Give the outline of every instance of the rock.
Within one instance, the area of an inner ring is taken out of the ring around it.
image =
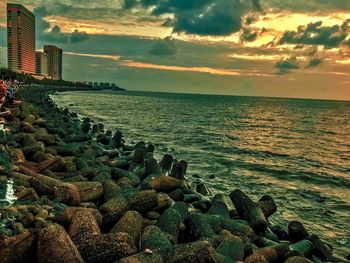
[[[122,132],[118,130],[117,130],[112,139],[113,139],[114,145],[117,148],[121,147],[122,146],[123,146],[122,136]]]
[[[58,139],[56,136],[48,134],[48,131],[44,128],[40,128],[35,131],[35,135],[34,135],[36,140],[45,143],[47,145],[54,145]]]
[[[308,238],[309,234],[305,228],[303,224],[297,221],[290,221],[288,225],[288,232],[291,242],[293,242],[294,243],[304,239]]]
[[[175,161],[172,166],[172,168],[170,174],[171,177],[182,180],[183,179],[185,179],[184,175],[185,173],[183,165],[182,165],[178,162]]]
[[[95,244],[95,242],[101,238],[101,232],[97,223],[97,222],[92,214],[89,210],[83,210],[77,212],[73,217],[69,229],[69,235],[84,259],[84,260],[88,260],[90,258],[92,249]]]
[[[214,231],[218,233],[225,229],[231,232],[233,235],[238,236],[244,241],[254,240],[255,236],[255,234],[253,230],[248,224],[244,224],[245,221],[229,219],[224,218],[213,215],[205,215],[207,221],[210,224]]]
[[[278,242],[279,242],[279,240],[278,236],[273,233],[269,227],[267,227],[265,231],[263,232],[265,233],[262,233],[263,236],[273,241]]]
[[[86,255],[89,254],[89,251],[93,243],[101,236],[101,232],[97,222],[90,210],[80,210],[73,215],[71,223],[69,229],[69,235],[73,242],[77,247],[83,258],[86,258]]]
[[[138,211],[139,213],[143,214],[151,210],[157,206],[158,204],[158,196],[156,191],[154,190],[144,190],[146,191],[141,191],[136,193],[129,201],[129,208],[132,210]]]
[[[146,250],[149,252],[142,252],[119,260],[117,263],[163,263],[163,260],[160,254],[156,252],[150,251],[152,250]]]
[[[269,263],[265,258],[264,256],[257,254],[253,254],[251,255],[247,257],[246,257],[244,262],[247,263]]]
[[[157,222],[157,226],[164,232],[168,234],[169,234],[171,242],[174,244],[178,243],[177,242],[180,229],[181,220],[181,216],[177,211],[177,210],[171,208],[167,208],[169,209],[166,209],[158,220]]]
[[[129,211],[125,213],[125,214],[114,226],[111,230],[110,233],[117,233],[122,232],[127,233],[131,236],[133,240],[135,245],[137,246],[140,240],[142,228],[143,228],[143,219],[141,215],[136,211]]]
[[[24,122],[22,122],[21,125],[21,131],[25,133],[35,133],[35,131],[36,131],[34,127],[28,123]]]
[[[239,237],[233,235],[228,238],[224,239],[218,246],[216,249],[216,252],[234,261],[239,261],[243,260],[244,256],[244,245],[242,241]]]
[[[136,175],[132,174],[131,173],[129,178],[125,177],[122,178],[117,181],[117,184],[122,188],[130,188],[134,186],[138,186],[139,185],[141,181],[140,178]]]
[[[241,218],[248,221],[254,230],[258,233],[264,232],[267,227],[268,224],[266,219],[261,209],[246,195],[241,191],[241,190],[237,189],[232,192],[231,191],[230,197],[238,213]]]
[[[159,215],[161,214],[155,211],[149,211],[147,214],[147,218],[151,220],[155,220],[159,219],[161,215]]]
[[[132,162],[138,164],[143,165],[145,161],[145,157],[146,151],[145,147],[137,147],[134,151]]]
[[[132,183],[130,179],[125,177],[124,177],[120,179],[116,182],[119,187],[124,188],[130,188],[132,187]]]
[[[31,146],[35,144],[36,142],[36,141],[33,134],[26,134],[22,137],[21,142],[22,146]]]
[[[99,210],[91,208],[77,207],[68,206],[64,206],[59,210],[56,209],[56,214],[54,218],[52,219],[55,223],[56,222],[65,226],[69,226],[71,223],[73,216],[79,211],[89,211],[94,217],[98,225],[102,225],[103,218]]]
[[[201,196],[198,194],[185,194],[183,202],[184,201],[186,203],[190,203],[197,202],[197,201],[201,200]]]
[[[80,254],[75,246],[62,226],[57,224],[53,224],[45,228],[40,231],[38,236],[37,255],[37,263],[56,263],[60,262],[64,263],[77,262],[84,262]]]
[[[205,196],[207,196],[211,195],[211,192],[206,185],[201,182],[198,182],[196,185],[196,191],[201,194]]]
[[[150,177],[146,178],[140,186],[140,188],[144,190],[149,189],[153,189],[159,192],[170,192],[185,185],[185,183],[183,180],[179,180],[169,176],[153,176],[155,177]]]
[[[194,241],[210,238],[216,235],[212,228],[206,217],[202,214],[198,213],[194,213],[187,217],[186,221],[185,222],[186,230],[185,230],[187,241]]]
[[[60,172],[65,171],[64,168],[64,164],[61,158],[57,157],[51,157],[46,160],[37,164],[35,168],[35,172],[39,173],[45,170],[49,170],[53,172]]]
[[[71,184],[75,185],[79,191],[81,202],[87,202],[97,200],[102,197],[103,193],[103,187],[101,183],[97,182],[72,182]]]
[[[29,188],[30,186],[30,181],[31,177],[26,175],[14,172],[13,171],[12,175],[17,186],[21,186]]]
[[[277,236],[279,240],[289,240],[289,236],[287,232],[288,231],[285,231],[282,227],[278,226],[273,226],[272,228],[271,226],[271,231]]]
[[[115,167],[124,169],[128,169],[129,166],[129,162],[124,158],[118,158],[120,159],[115,159],[107,163],[111,167]]]
[[[114,180],[118,180],[124,177],[130,178],[129,177],[131,176],[131,172],[128,171],[120,168],[113,168],[111,171],[111,175]]]
[[[220,194],[218,194],[214,196],[214,200],[207,214],[212,215],[216,215],[229,219],[230,217],[229,209],[228,208],[226,204],[224,199],[224,195]]]
[[[148,175],[162,175],[161,170],[157,161],[155,158],[149,158],[151,159],[146,159],[145,164],[145,169],[146,167],[145,174]]]
[[[332,252],[319,237],[313,234],[309,236],[308,240],[310,240],[313,244],[314,246],[321,255],[328,261],[334,261],[334,256],[333,258]]]
[[[33,157],[35,153],[39,152],[44,153],[45,149],[45,145],[41,142],[36,142],[35,144],[28,146],[23,147],[22,149],[24,156],[25,154],[26,159],[30,159],[29,160]]]
[[[169,154],[165,154],[159,164],[159,165],[161,169],[164,174],[168,172],[171,168],[173,161],[174,160],[172,155]]]
[[[91,127],[91,125],[89,121],[83,121],[81,124],[81,129],[83,133],[88,133],[90,131]]]
[[[185,220],[186,220],[189,214],[188,209],[189,211],[189,208],[187,204],[183,202],[176,202],[171,208],[175,210],[180,214],[182,224]]]
[[[16,196],[19,201],[30,201],[34,202],[39,200],[39,197],[34,189],[35,188],[27,188],[21,191],[16,193]]]
[[[197,242],[185,244],[180,244],[175,246],[172,252],[169,256],[166,261],[168,263],[189,262],[204,263],[216,263],[215,251],[214,250],[210,243],[206,241],[199,241]]]
[[[179,188],[177,189],[176,189],[168,193],[168,194],[172,200],[173,199],[175,201],[183,201],[185,195],[184,195],[183,191]]]
[[[0,239],[0,253],[1,257],[0,261],[3,263],[15,263],[20,262],[27,263],[31,263],[33,258],[35,258],[35,235],[28,231],[22,233],[11,237],[7,237],[6,239]]]
[[[136,253],[137,249],[133,242],[135,241],[126,233],[117,233],[115,234],[104,234],[98,239],[93,242],[89,252],[89,254],[85,260],[87,262],[93,262],[91,263],[97,262],[101,263],[108,262],[113,262],[122,258],[127,257]]]
[[[39,117],[39,118],[34,121],[34,125],[41,127],[45,127],[44,128],[47,126],[46,121],[42,118]]]
[[[172,203],[172,201],[170,197],[165,193],[160,192],[160,193],[157,194],[157,205],[153,210],[161,212],[165,209],[170,207]]]
[[[71,134],[73,135],[69,135],[63,140],[67,143],[79,142],[83,142],[90,141],[92,138],[93,137],[89,134]]]
[[[297,256],[293,256],[295,257],[291,257],[287,259],[284,263],[311,263],[313,262],[303,257]]]
[[[183,174],[186,175],[187,170],[188,166],[188,165],[187,161],[183,160],[180,160],[179,163],[182,167]]]
[[[296,251],[302,256],[306,257],[311,256],[312,252],[313,252],[314,246],[310,241],[305,239],[291,245],[290,244],[290,249]]]
[[[193,207],[200,210],[203,213],[207,213],[207,212],[211,206],[211,204],[210,200],[204,199],[202,200],[200,200],[193,203],[192,204]]]
[[[146,151],[148,153],[153,153],[155,149],[155,146],[153,144],[149,144],[148,146],[147,144]]]
[[[117,196],[120,195],[119,191],[121,188],[112,180],[108,180],[103,183],[103,191],[104,201],[106,202],[112,198]]]
[[[148,249],[154,252],[158,252],[162,257],[163,259],[167,257],[169,253],[172,249],[172,245],[165,233],[161,231],[158,227],[154,226],[149,226],[144,229],[141,240],[141,246],[142,250],[144,250]]]
[[[80,203],[80,197],[78,189],[74,185],[66,183],[50,177],[36,173],[23,166],[20,166],[20,172],[25,174],[31,176],[30,183],[39,193],[51,195],[55,198],[59,198],[63,203],[70,205],[76,205]]]
[[[99,208],[99,210],[103,217],[103,222],[107,224],[113,224],[119,220],[127,210],[128,206],[128,204],[126,200],[123,196],[119,196],[110,199]]]
[[[260,200],[259,198],[258,205],[262,211],[266,219],[277,211],[277,206],[274,200],[271,196],[267,195],[264,195]]]

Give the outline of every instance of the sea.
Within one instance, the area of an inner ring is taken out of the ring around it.
[[[165,153],[172,154],[177,160],[185,160],[189,163],[187,175],[189,180],[195,182],[199,180],[205,183],[213,193],[228,194],[238,187],[256,201],[265,194],[271,195],[277,203],[278,210],[269,220],[274,225],[279,225],[287,229],[288,222],[294,220],[302,222],[311,233],[317,234],[324,240],[333,246],[336,254],[344,256],[350,254],[350,102],[317,100],[189,94],[143,92],[131,91],[85,91],[83,92],[65,92],[51,95],[55,102],[61,107],[67,107],[81,117],[89,117],[104,124],[106,128],[114,131],[118,129],[122,131],[126,142],[130,144],[142,141],[156,145],[156,157],[160,160]]]

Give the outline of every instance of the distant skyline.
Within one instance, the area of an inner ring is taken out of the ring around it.
[[[110,0],[94,2],[86,0],[23,0],[10,2],[22,4],[36,15],[37,50],[45,44],[56,45],[63,49],[63,79],[110,82],[114,82],[125,89],[152,91],[283,97],[350,100],[350,0],[259,0]],[[6,44],[6,1],[0,0],[0,65],[7,65]]]

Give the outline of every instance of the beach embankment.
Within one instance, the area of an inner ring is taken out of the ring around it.
[[[191,161],[177,160],[167,153],[161,160],[154,159],[155,146],[141,141],[131,145],[126,142],[121,131],[104,130],[104,125],[87,118],[80,120],[77,114],[57,107],[48,94],[57,90],[44,87],[27,87],[18,93],[24,103],[14,106],[9,106],[2,109],[9,112],[4,118],[7,132],[0,135],[0,183],[1,187],[0,204],[0,262],[109,262],[130,263],[241,262],[251,263],[278,262],[294,263],[311,262],[350,262],[333,255],[331,246],[322,240],[314,233],[310,233],[300,222],[294,221],[285,226],[270,225],[269,219],[278,209],[272,195],[263,192],[259,200],[253,200],[244,193],[244,189],[234,189],[229,193],[212,196],[205,184],[191,182],[185,178]],[[16,199],[8,199],[9,185],[13,186]],[[232,202],[234,208],[229,210],[228,202]]]

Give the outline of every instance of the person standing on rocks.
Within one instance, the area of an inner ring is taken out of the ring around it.
[[[7,94],[6,99],[9,104],[12,105],[14,101],[14,90],[13,85],[14,84],[10,83],[9,82],[7,90]]]

